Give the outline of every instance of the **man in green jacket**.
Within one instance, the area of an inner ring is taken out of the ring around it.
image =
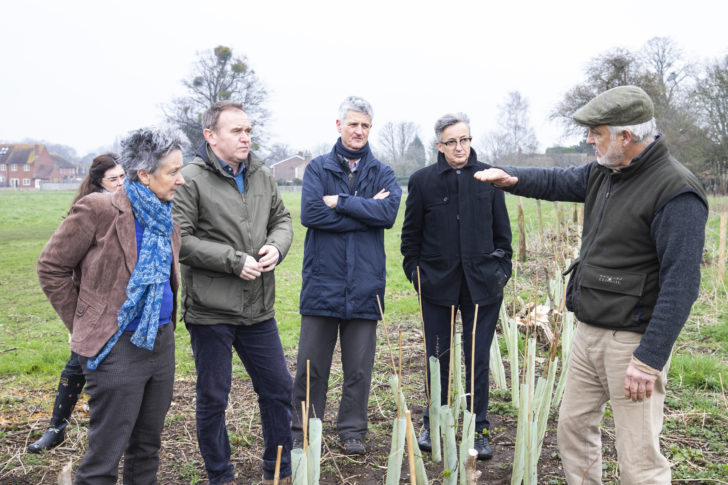
[[[232,368],[231,348],[235,349],[251,379],[258,396],[265,448],[263,456],[264,483],[273,483],[278,444],[284,448],[281,464],[281,483],[290,483],[290,432],[292,379],[288,371],[274,316],[275,283],[273,270],[286,254],[292,241],[291,217],[284,205],[272,174],[250,151],[251,124],[240,104],[228,101],[214,103],[203,115],[202,122],[205,141],[199,148],[195,159],[181,170],[189,184],[178,191],[173,210],[174,217],[181,229],[182,315],[190,335],[197,373],[196,421],[198,442],[210,484],[233,483],[235,478],[230,458],[230,448],[225,422]]]

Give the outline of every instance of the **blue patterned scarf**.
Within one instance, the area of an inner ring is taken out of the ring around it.
[[[159,324],[159,316],[165,283],[170,279],[171,236],[173,232],[173,223],[171,210],[172,202],[162,202],[151,190],[139,183],[126,180],[124,186],[127,196],[130,200],[134,216],[139,223],[145,228],[136,266],[131,276],[126,289],[127,298],[117,316],[118,330],[97,355],[87,361],[87,368],[96,369],[99,364],[109,353],[127,326],[141,311],[142,315],[138,326],[131,338],[131,342],[138,347],[153,350]]]

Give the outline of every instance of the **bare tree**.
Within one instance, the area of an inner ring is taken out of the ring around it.
[[[527,99],[523,97],[519,91],[512,91],[507,96],[505,103],[499,107],[498,129],[484,138],[485,158],[492,163],[498,163],[506,160],[510,163],[517,163],[525,155],[535,153],[539,145],[533,129],[530,124],[529,115],[529,105]]]
[[[636,56],[624,49],[618,48],[597,56],[590,60],[585,72],[586,78],[584,82],[575,86],[567,92],[552,112],[550,118],[561,122],[567,135],[573,135],[583,132],[583,128],[573,122],[572,117],[575,111],[602,92],[617,86],[629,84],[641,85],[641,66]]]
[[[551,114],[551,118],[561,122],[567,135],[583,133],[585,129],[572,121],[573,113],[601,92],[617,86],[629,84],[640,86],[649,94],[654,103],[656,120],[660,131],[669,145],[673,155],[694,169],[706,155],[706,139],[698,123],[699,115],[694,105],[689,98],[691,80],[694,67],[683,60],[680,48],[668,37],[656,37],[649,40],[638,54],[622,49],[616,49],[594,57],[589,63],[585,73],[585,80],[567,92]]]
[[[393,167],[403,160],[408,147],[416,137],[418,129],[416,124],[412,122],[387,122],[381,129],[378,138],[377,154],[379,159]]]
[[[273,164],[283,160],[295,154],[297,152],[289,146],[283,143],[274,143],[267,147],[262,158],[265,163],[265,165],[270,167]]]
[[[683,63],[681,50],[670,37],[654,37],[647,42],[641,54],[642,61],[648,70],[653,83],[650,90],[655,103],[670,106],[680,94],[684,83],[692,73],[692,67]]]
[[[701,123],[710,142],[710,147],[705,168],[707,172],[706,177],[710,179],[710,185],[724,194],[728,189],[728,55],[706,66],[703,74],[697,81],[692,97],[700,113]]]
[[[201,115],[212,103],[223,100],[231,100],[242,103],[254,129],[253,134],[253,149],[258,149],[265,136],[264,128],[269,118],[269,113],[265,106],[268,95],[254,70],[249,67],[245,56],[234,57],[231,47],[218,46],[210,51],[200,53],[189,77],[181,82],[187,89],[187,94],[172,101],[170,106],[163,110],[167,121],[183,131],[191,143],[190,150],[196,150],[203,140],[201,122]]]

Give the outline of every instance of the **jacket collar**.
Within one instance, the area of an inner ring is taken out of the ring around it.
[[[344,170],[340,164],[334,147],[326,156],[324,163],[324,168],[328,170],[344,174]],[[370,150],[369,153],[360,159],[357,171],[359,174],[358,178],[363,176],[373,165],[372,161],[374,158]]]
[[[438,175],[450,170],[456,170],[447,162],[443,153],[438,151],[437,168]],[[469,157],[467,163],[460,169],[473,168],[477,168],[477,155],[474,149],[471,146]]]
[[[202,160],[208,169],[227,177],[233,177],[224,170],[223,170],[219,160],[212,150],[212,149],[206,141],[202,142],[195,155]],[[259,169],[263,164],[254,153],[250,152],[247,159],[244,162],[244,176],[246,177]]]
[[[120,213],[116,229],[128,271],[131,274],[135,268],[137,261],[136,234],[133,211],[129,200],[123,186],[111,194],[111,204],[118,209]]]

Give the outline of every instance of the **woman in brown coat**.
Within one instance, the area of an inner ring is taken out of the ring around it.
[[[178,187],[183,185],[181,141],[175,135],[155,130],[144,129],[134,132],[122,142],[121,162],[128,177],[122,189],[112,193],[92,194],[79,200],[48,242],[37,263],[41,287],[71,334],[71,350],[77,353],[87,382],[90,413],[88,448],[79,467],[76,484],[116,484],[118,463],[124,454],[124,483],[156,483],[162,427],[171,400],[174,375],[174,334],[178,280],[179,229],[172,221],[171,202]],[[74,272],[81,277],[74,280]]]

